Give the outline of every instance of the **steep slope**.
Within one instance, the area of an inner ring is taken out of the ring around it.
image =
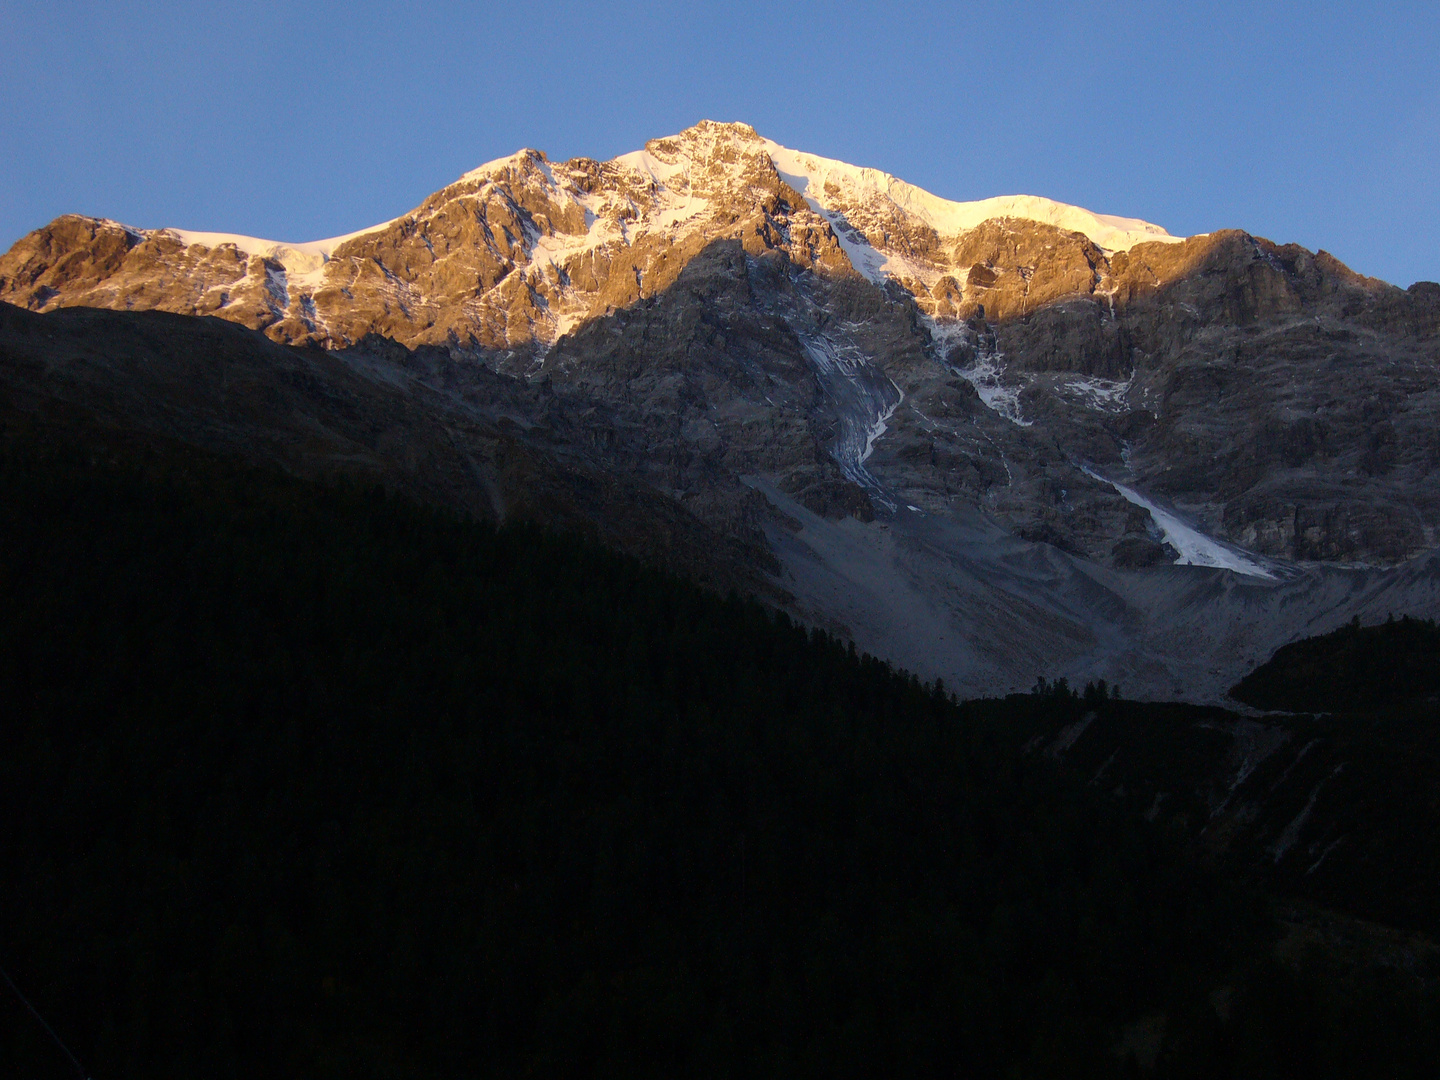
[[[662,299],[625,315],[646,320],[651,338],[676,344],[651,358],[653,382],[639,383],[606,319],[586,331],[614,346],[590,365],[591,379],[630,379],[652,393],[619,410],[606,407],[583,384],[543,378],[524,383],[451,358],[444,349],[407,349],[378,339],[332,352],[278,345],[241,326],[162,313],[69,309],[38,315],[0,304],[0,435],[49,444],[78,439],[89,446],[187,444],[317,477],[353,477],[488,520],[528,520],[580,531],[716,587],[756,594],[968,695],[1023,690],[1039,675],[1109,679],[1134,696],[1214,700],[1268,652],[1290,640],[1359,617],[1371,622],[1389,611],[1440,613],[1440,561],[1431,555],[1391,570],[1308,567],[1268,579],[1194,565],[1118,571],[1008,534],[983,512],[959,508],[944,516],[900,507],[865,523],[834,503],[858,489],[823,450],[824,431],[806,433],[805,395],[821,397],[800,350],[787,354],[784,322],[755,323],[755,339],[741,342],[777,404],[776,421],[701,406],[712,374],[699,361],[723,365],[726,356],[699,347],[707,330],[673,323],[695,307]],[[761,475],[787,480],[830,515],[814,512]],[[780,371],[788,356],[796,381],[788,386],[760,370]],[[784,447],[809,440],[810,458],[785,459]],[[645,425],[646,413],[668,411],[669,427]],[[692,276],[712,263],[707,255],[686,270]]]
[[[1027,748],[1036,758],[1057,761],[1081,783],[1109,794],[1136,814],[1190,839],[1214,859],[1287,894],[1361,917],[1433,935],[1440,931],[1440,907],[1433,884],[1440,862],[1430,840],[1440,825],[1440,746],[1434,704],[1385,709],[1365,719],[1287,714],[1243,717],[1223,709],[1172,704],[1099,701],[1064,700],[1032,733]],[[1432,943],[1421,951],[1393,947],[1388,964],[1433,977],[1440,952]]]

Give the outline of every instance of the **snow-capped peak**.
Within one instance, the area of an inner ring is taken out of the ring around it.
[[[605,162],[583,158],[553,162],[538,150],[524,149],[472,169],[401,217],[337,237],[296,243],[223,232],[164,229],[143,234],[184,244],[183,307],[276,322],[271,334],[282,340],[348,341],[372,327],[354,313],[358,287],[380,310],[395,295],[444,315],[426,314],[416,340],[448,341],[451,335],[497,348],[533,344],[543,349],[594,316],[668,289],[688,262],[713,243],[739,240],[750,255],[771,251],[821,275],[847,274],[852,268],[876,284],[897,283],[934,320],[965,319],[982,305],[992,316],[1031,302],[1033,265],[1006,268],[989,235],[971,232],[992,218],[1041,223],[1087,237],[1109,253],[1146,241],[1175,242],[1163,229],[1142,221],[1102,215],[1033,196],[1009,196],[972,202],[948,201],[885,173],[782,147],[743,124],[705,121]]]
[[[1096,214],[1088,210],[1032,195],[1009,195],[968,202],[949,201],[877,169],[860,167],[787,148],[766,139],[764,144],[779,173],[798,191],[828,211],[841,198],[854,202],[884,197],[902,211],[932,227],[941,237],[957,236],[995,218],[1014,218],[1039,222],[1083,234],[1107,252],[1123,251],[1141,242],[1180,242],[1184,237],[1173,237],[1164,228],[1138,219]]]
[[[649,179],[660,193],[675,196],[693,211],[699,206],[690,174],[692,166],[702,161],[713,170],[716,163],[733,163],[736,179],[746,158],[763,153],[785,181],[802,194],[813,209],[831,221],[844,209],[879,202],[947,238],[958,236],[993,218],[1031,220],[1082,234],[1107,252],[1123,251],[1141,242],[1180,242],[1159,226],[1137,219],[1101,214],[1033,195],[1009,195],[968,202],[946,200],[878,169],[857,166],[782,146],[742,123],[721,123],[707,120],[671,137],[651,141],[644,149],[617,156],[608,163]],[[211,248],[232,243],[241,253],[276,259],[292,273],[315,273],[344,242],[390,227],[398,218],[340,236],[308,242],[284,242],[237,234],[179,229],[165,229],[187,245],[201,244]],[[539,150],[523,149],[466,171],[455,183],[487,182],[512,171],[538,167],[553,186],[549,161]],[[857,237],[843,244],[860,271],[874,279],[916,269],[884,254],[857,250]]]
[[[456,182],[461,183],[469,181],[485,181],[512,168],[521,168],[531,163],[543,165],[549,161],[543,152],[530,148],[524,148],[514,153],[489,161],[463,174]]]

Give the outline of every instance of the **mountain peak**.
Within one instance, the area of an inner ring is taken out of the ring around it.
[[[78,303],[162,307],[184,313],[216,314],[263,329],[278,340],[344,345],[377,330],[411,344],[456,340],[488,348],[547,347],[580,323],[668,288],[691,258],[718,241],[739,241],[749,255],[781,254],[799,268],[842,277],[857,272],[876,285],[896,284],[913,296],[922,312],[937,318],[964,318],[980,306],[1000,316],[1072,290],[1088,295],[1097,286],[1099,259],[1143,242],[1177,242],[1159,226],[1020,194],[964,203],[947,200],[881,171],[787,148],[760,135],[747,123],[706,120],[604,163],[585,158],[553,163],[541,150],[526,148],[475,168],[393,221],[327,240],[291,244],[221,232],[110,230],[66,219],[21,240],[0,266],[0,294],[37,308]],[[1029,274],[1042,262],[1066,265],[1059,278],[1009,279],[1020,244]],[[80,277],[58,268],[68,252],[89,268]]]
[[[519,168],[532,167],[541,163],[548,164],[549,159],[543,151],[531,148],[523,148],[511,154],[486,162],[462,175],[457,182],[461,182],[488,179],[496,173],[509,168]]]
[[[717,121],[702,119],[690,127],[668,138],[651,140],[647,144],[647,149],[652,143],[672,141],[684,142],[723,141],[742,143],[760,143],[764,141],[751,125],[736,121]]]
[[[786,147],[760,135],[747,123],[703,120],[677,134],[647,142],[644,150],[622,155],[613,160],[653,173],[672,173],[678,166],[700,164],[713,168],[722,162],[738,165],[745,159],[764,154],[785,181],[803,196],[812,209],[830,219],[857,211],[861,216],[911,219],[945,238],[956,238],[988,220],[1006,218],[1039,223],[1082,234],[1106,253],[1125,251],[1139,243],[1156,242],[1174,243],[1185,238],[1170,235],[1163,227],[1139,219],[1099,213],[1043,197],[1025,194],[1007,195],[966,202],[945,199],[879,169],[859,166]],[[884,260],[866,275],[876,277]]]
[[[362,462],[499,515],[553,497],[572,506],[611,506],[612,480],[639,483],[672,523],[689,514],[778,569],[802,607],[869,634],[872,653],[940,658],[976,691],[1002,689],[1031,666],[1036,640],[1081,671],[1100,641],[1145,640],[1174,662],[1176,684],[1226,686],[1238,607],[1174,606],[1194,591],[1138,579],[1133,592],[1106,592],[1102,632],[1069,619],[1127,572],[1182,560],[1277,591],[1308,568],[1267,561],[1397,564],[1440,538],[1440,479],[1433,419],[1440,400],[1440,299],[1358,278],[1329,257],[1228,230],[1179,242],[1157,227],[1023,194],[965,203],[943,199],[884,172],[789,149],[741,125],[706,121],[608,162],[522,150],[468,173],[393,222],[331,241],[284,245],[242,236],[139,229],[68,215],[20,240],[0,261],[0,299],[28,309],[97,308],[210,316],[259,330],[274,341],[347,349],[341,356],[259,347],[250,375],[240,376],[223,350],[185,345],[162,373],[125,343],[174,329],[180,319],[63,317],[47,325],[134,328],[113,350],[105,383],[71,345],[44,346],[52,360],[17,366],[34,387],[61,385],[164,426],[186,409],[200,440],[233,447],[246,416],[269,416],[254,452]],[[1108,567],[1054,593],[1058,559],[1013,545],[1038,540]],[[971,542],[1013,532],[971,585],[951,590]],[[830,529],[826,515],[890,516],[893,536]],[[1014,618],[991,619],[994,579],[1015,588]],[[145,379],[170,406],[125,406]],[[29,341],[47,340],[35,318],[0,304],[0,322],[23,315]],[[888,579],[892,552],[932,569]],[[1146,658],[1125,677],[1168,679]],[[1257,592],[1223,589],[1249,612]],[[1002,652],[1005,683],[982,674]],[[890,617],[891,596],[916,616]],[[1305,585],[1304,597],[1345,592]]]

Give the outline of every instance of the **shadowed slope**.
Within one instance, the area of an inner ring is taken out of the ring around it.
[[[1070,701],[1024,698],[980,711],[750,605],[715,597],[574,540],[523,529],[496,531],[372,494],[330,489],[158,447],[116,461],[55,444],[1,449],[0,675],[13,692],[0,737],[0,947],[8,966],[95,1075],[125,1078],[286,1075],[319,1077],[793,1075],[1135,1075],[1127,1030],[1159,1027],[1147,1054],[1167,1077],[1206,1074],[1354,1076],[1358,1062],[1416,1076],[1434,1056],[1433,996],[1391,983],[1356,988],[1326,971],[1282,969],[1267,956],[1275,935],[1262,909],[1104,793],[1058,776],[1049,758],[1018,752],[1030,728],[1074,716]],[[45,1080],[67,1067],[21,1009],[0,1008],[0,1069]]]
[[[678,503],[617,470],[601,456],[575,453],[586,424],[609,424],[547,392],[469,365],[456,365],[440,350],[412,352],[378,340],[346,352],[291,348],[224,321],[172,315],[72,309],[36,315],[0,303],[0,417],[8,427],[40,437],[72,435],[185,444],[309,477],[352,476],[482,520],[528,520],[574,529],[719,587],[769,593],[759,569],[771,563],[765,547],[714,531]]]

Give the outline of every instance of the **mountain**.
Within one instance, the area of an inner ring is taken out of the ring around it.
[[[1294,637],[1391,610],[1433,615],[1440,596],[1433,556],[1440,519],[1440,286],[1422,282],[1406,290],[1353,273],[1332,257],[1230,230],[1181,239],[1154,225],[1024,196],[950,203],[883,173],[783,148],[741,124],[704,123],[611,161],[554,161],[531,149],[475,169],[396,220],[337,239],[297,245],[64,216],[21,240],[0,261],[0,300],[54,318],[71,306],[217,317],[249,329],[253,356],[294,356],[309,389],[249,400],[245,441],[280,429],[289,463],[305,456],[297,429],[327,433],[312,448],[311,470],[366,468],[482,514],[534,513],[596,485],[615,494],[578,514],[602,532],[610,515],[632,514],[622,545],[708,557],[717,580],[764,581],[780,603],[872,650],[973,693],[1027,685],[1037,674],[1104,675],[1137,691],[1216,699],[1263,654]],[[208,383],[179,324],[168,324],[168,380],[122,356],[52,348],[39,330],[6,339],[31,367],[9,379],[24,401],[59,392],[76,409],[109,409],[110,423],[148,425],[216,449],[215,417],[243,396]],[[500,483],[502,434],[554,478],[536,498],[523,483]],[[390,411],[385,421],[335,407],[340,386]],[[657,540],[643,521],[662,518],[679,541]]]
[[[216,315],[265,331],[275,341],[345,346],[375,331],[408,345],[451,344],[500,350],[549,345],[577,324],[663,291],[707,244],[723,239],[740,240],[749,254],[782,253],[796,266],[844,275],[858,271],[876,284],[895,277],[916,295],[935,289],[931,310],[953,315],[966,273],[961,252],[942,250],[941,238],[967,234],[986,221],[1009,218],[1048,224],[1120,251],[1146,240],[1174,241],[1161,228],[1028,197],[950,203],[879,172],[785,150],[743,125],[706,123],[606,163],[582,159],[555,164],[531,149],[480,166],[400,218],[332,240],[290,244],[222,233],[133,229],[117,223],[67,215],[20,242],[6,260],[5,298],[35,309],[79,303]],[[1012,284],[977,279],[969,287],[999,298]],[[1051,282],[1040,282],[1036,294],[1057,293]]]

